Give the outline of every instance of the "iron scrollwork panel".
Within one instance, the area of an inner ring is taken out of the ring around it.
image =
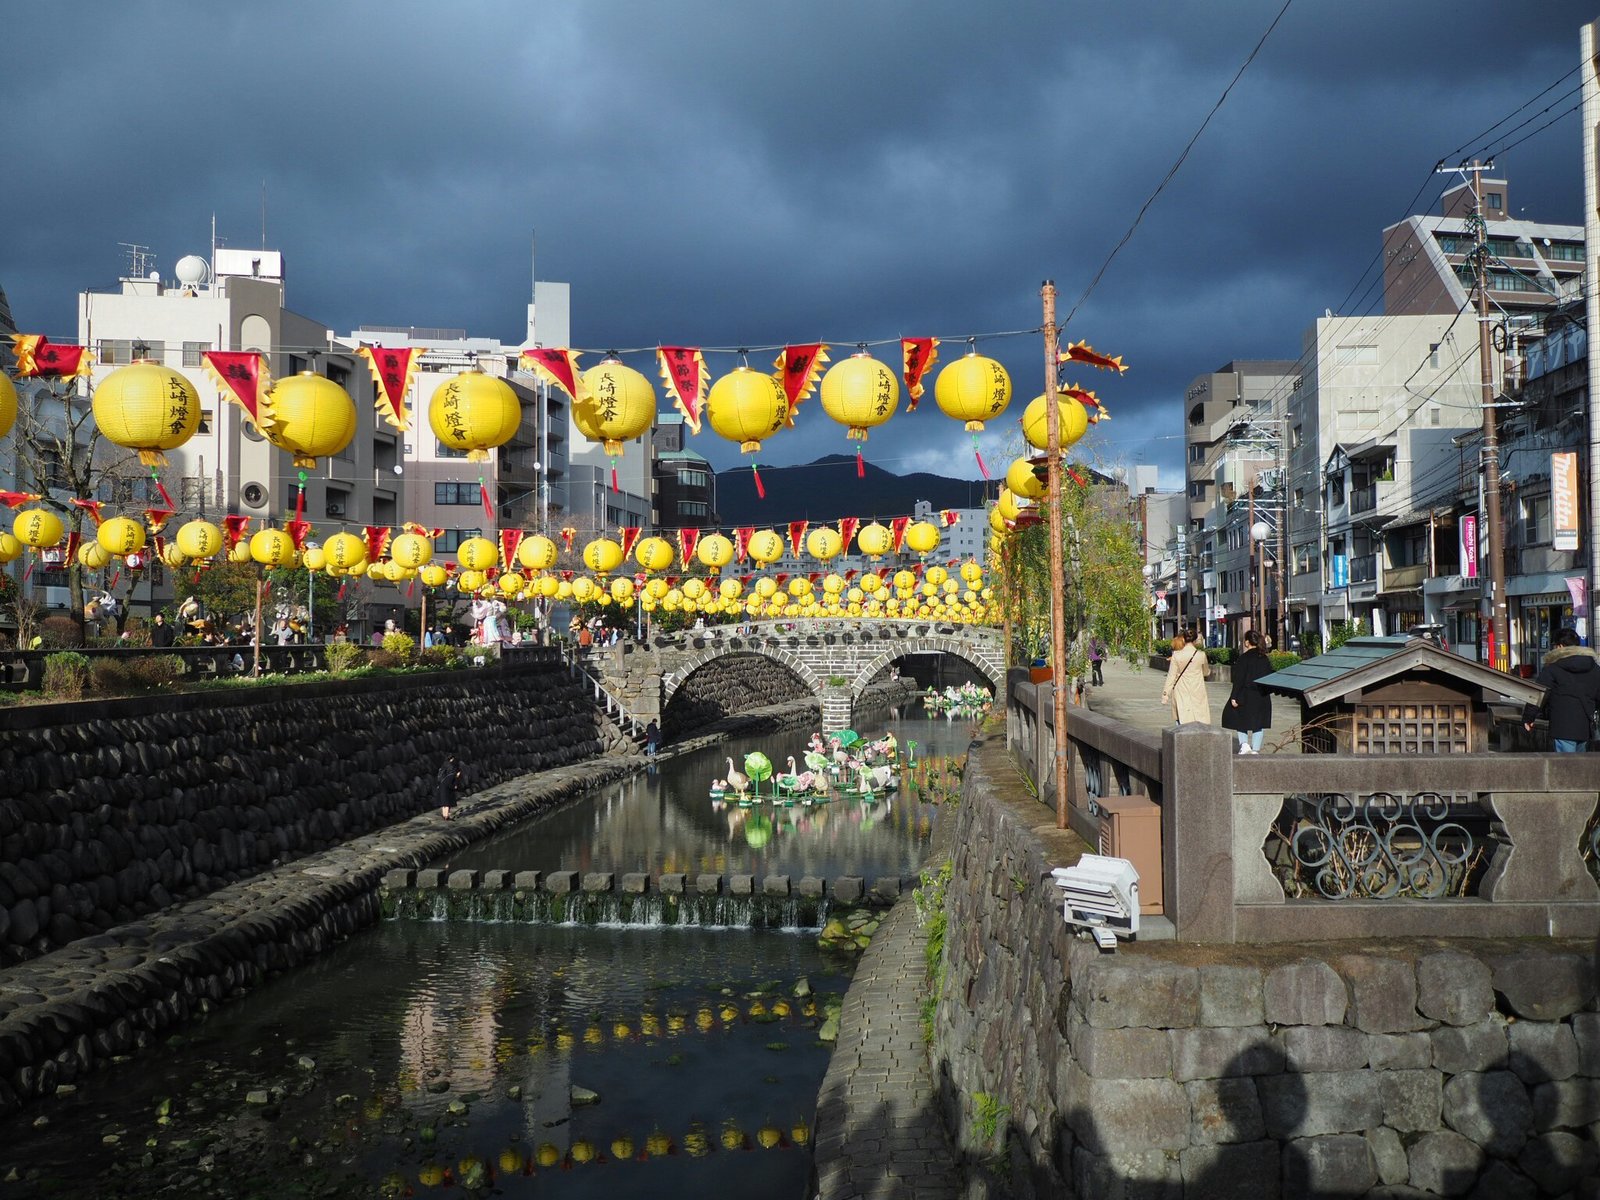
[[[1423,792],[1408,795],[1380,792],[1360,795],[1337,793],[1302,794],[1288,797],[1263,850],[1289,897],[1335,899],[1435,899],[1473,895],[1491,850],[1491,816],[1479,797]]]

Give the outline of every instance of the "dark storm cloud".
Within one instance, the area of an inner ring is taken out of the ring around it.
[[[267,240],[288,256],[291,305],[343,331],[363,322],[447,326],[518,339],[528,290],[528,236],[538,229],[540,276],[572,282],[574,341],[596,349],[680,342],[727,347],[829,338],[840,357],[854,341],[1027,330],[1039,325],[1038,282],[1053,276],[1067,312],[1278,10],[1280,3],[822,3],[738,6],[721,1],[478,3],[444,5],[132,3],[47,13],[74,39],[70,62],[11,51],[3,82],[14,129],[37,130],[27,170],[8,172],[0,277],[22,326],[70,337],[80,288],[111,285],[124,268],[117,241],[151,244],[162,267],[207,244],[211,214],[232,245],[259,243],[261,183],[267,184]],[[1154,461],[1178,471],[1181,391],[1191,377],[1236,357],[1295,358],[1305,326],[1324,310],[1367,311],[1375,297],[1350,294],[1388,224],[1437,200],[1432,165],[1578,64],[1578,27],[1597,13],[1579,4],[1321,4],[1298,0],[1068,331],[1129,358],[1134,371],[1101,387],[1117,417],[1093,436],[1106,458]],[[1516,208],[1558,223],[1581,220],[1581,144],[1571,117],[1502,158]],[[967,437],[930,402],[872,436],[867,455],[891,467],[976,471]],[[845,445],[811,400],[796,430],[768,443],[773,461],[800,461]],[[983,343],[1009,366],[1024,399],[1042,388],[1042,351],[1034,336]],[[986,458],[1003,467],[1009,423],[984,443]],[[722,465],[737,456],[707,432],[699,444]]]

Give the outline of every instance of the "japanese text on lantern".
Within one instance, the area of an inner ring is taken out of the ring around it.
[[[1009,379],[1002,365],[996,361],[990,361],[990,398],[989,415],[996,415],[1003,411],[1009,401]]]
[[[168,378],[167,385],[169,405],[168,412],[170,429],[175,434],[183,431],[188,414],[187,393],[185,385],[180,378]]]
[[[598,393],[600,400],[599,406],[605,420],[609,420],[615,417],[617,412],[617,395],[618,389],[617,380],[608,373],[603,379]]]
[[[878,375],[877,380],[877,394],[874,409],[875,415],[882,416],[888,413],[892,404],[894,383],[892,377],[885,372]]]
[[[466,433],[459,409],[461,393],[458,383],[451,381],[446,388],[443,410],[444,423],[451,438],[458,442],[466,442]]]

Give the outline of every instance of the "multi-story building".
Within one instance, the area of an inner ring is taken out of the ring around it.
[[[651,439],[653,455],[653,525],[661,529],[692,528],[712,528],[719,524],[716,495],[716,474],[708,459],[688,446],[688,428],[680,413],[659,413]]]

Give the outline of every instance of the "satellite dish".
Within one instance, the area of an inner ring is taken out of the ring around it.
[[[152,282],[159,282],[160,280],[159,270],[151,270],[147,275],[147,279]]]
[[[205,259],[197,255],[187,255],[179,259],[175,267],[176,279],[185,286],[195,286],[204,282],[210,274],[209,267]]]

